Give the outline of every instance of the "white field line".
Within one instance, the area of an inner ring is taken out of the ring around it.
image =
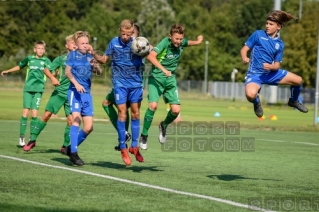
[[[228,200],[214,197],[210,196],[193,193],[176,190],[149,184],[139,182],[120,178],[95,173],[67,167],[53,165],[37,162],[23,159],[4,155],[0,155],[0,157],[12,160],[28,163],[40,166],[48,167],[52,168],[65,170],[79,173],[88,175],[107,179],[135,185],[141,186],[149,188],[168,192],[183,195],[195,197],[203,199],[209,200],[239,207],[253,210],[258,211],[272,212],[272,211],[261,208],[243,204]]]

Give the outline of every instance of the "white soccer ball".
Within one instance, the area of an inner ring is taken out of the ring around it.
[[[148,53],[149,55],[150,47],[149,40],[144,37],[136,37],[132,42],[131,47],[131,51],[135,54],[142,57],[147,55]]]

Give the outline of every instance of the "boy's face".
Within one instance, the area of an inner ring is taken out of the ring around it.
[[[36,56],[41,57],[44,55],[45,51],[45,46],[42,44],[36,44],[34,48],[34,53],[35,51]]]
[[[65,45],[66,48],[70,51],[76,50],[77,48],[77,47],[73,39],[70,40],[69,39]]]
[[[281,28],[281,27],[277,22],[268,20],[266,22],[266,33],[271,36],[276,35]]]
[[[132,29],[126,29],[120,28],[120,35],[121,39],[124,43],[128,43],[129,42],[131,37],[132,37],[134,29],[134,27],[130,28]]]
[[[169,35],[170,39],[171,39],[171,43],[176,47],[177,47],[181,46],[184,36],[184,34],[174,33],[171,35]]]
[[[78,49],[81,53],[86,53],[88,50],[89,45],[89,41],[88,37],[84,36],[83,36],[79,38],[78,37],[76,44],[76,45]]]

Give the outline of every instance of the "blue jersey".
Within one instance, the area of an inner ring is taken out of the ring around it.
[[[93,57],[92,55],[88,53],[84,54],[77,50],[75,51],[71,51],[69,54],[65,63],[66,65],[72,67],[71,72],[78,83],[83,86],[86,92],[89,93],[90,91],[91,85],[92,67],[90,63]],[[71,82],[70,87],[70,89],[74,89],[75,87]]]
[[[116,37],[111,40],[105,53],[105,55],[109,57],[112,61],[111,67],[112,71],[112,82],[114,88],[120,87],[133,88],[138,88],[143,86],[142,78],[143,64],[142,60],[143,58],[132,53],[131,48],[131,44],[133,40],[132,37],[129,43],[123,43],[120,37]]]
[[[274,38],[270,37],[264,30],[256,30],[248,39],[245,44],[245,45],[249,47],[249,49],[252,49],[250,59],[250,63],[248,69],[248,73],[246,74],[256,74],[258,75],[268,73],[270,72],[263,69],[263,63],[273,64],[275,62],[282,62],[283,52],[284,48],[284,44],[283,42],[278,36]]]

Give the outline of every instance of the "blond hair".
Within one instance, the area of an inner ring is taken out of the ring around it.
[[[128,19],[126,19],[122,21],[120,27],[120,29],[123,29],[128,30],[133,28],[134,26],[134,22]]]
[[[88,32],[84,31],[78,31],[73,34],[73,39],[75,42],[81,37],[88,37],[86,38],[90,39],[90,36]]]
[[[273,21],[279,24],[280,25],[284,26],[291,20],[295,20],[298,18],[287,12],[279,10],[272,10],[267,16],[267,20]]]
[[[73,41],[73,34],[71,35],[69,35],[65,37],[65,42],[68,43],[69,41]]]

